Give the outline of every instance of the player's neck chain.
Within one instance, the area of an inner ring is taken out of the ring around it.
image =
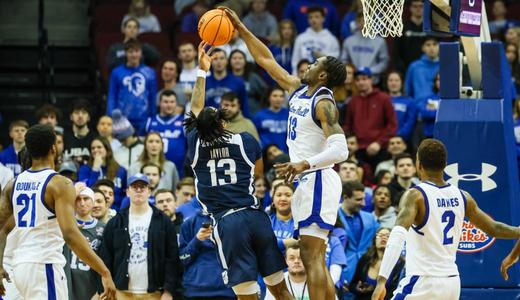
[[[303,300],[304,298],[307,282],[307,280],[306,280],[303,287],[301,295],[300,300]],[[296,298],[296,296],[293,289],[292,285],[292,281],[289,277],[289,285],[291,292],[292,296]]]

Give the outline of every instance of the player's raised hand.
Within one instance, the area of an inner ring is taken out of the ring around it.
[[[99,299],[102,300],[112,300],[116,299],[116,288],[111,276],[109,272],[108,275],[101,276],[102,282],[102,284],[104,288],[104,292],[100,295]]]
[[[4,284],[3,279],[6,279],[9,283],[10,281],[10,279],[8,273],[2,268],[4,267],[0,267],[0,295],[5,296],[5,294],[6,290]]]
[[[239,26],[242,25],[242,22],[236,12],[229,8],[224,6],[219,6],[218,9],[220,9],[224,10],[224,11],[234,27],[238,29]]]
[[[510,255],[509,255],[505,257],[501,264],[500,271],[501,273],[503,278],[507,281],[509,277],[508,274],[508,269],[518,261],[518,257],[515,258]]]
[[[210,53],[215,49],[212,45],[207,51],[206,49],[209,45],[207,42],[203,41],[199,44],[198,49],[198,56],[199,68],[204,71],[208,72],[211,66],[211,62],[213,58]]]
[[[384,299],[386,295],[386,289],[385,284],[380,284],[378,283],[372,295],[371,300],[384,300]]]
[[[292,183],[297,175],[300,174],[306,170],[307,170],[311,167],[307,161],[300,161],[302,162],[293,163],[289,163],[275,164],[274,167],[276,171],[276,175],[280,177],[283,177],[287,183]]]

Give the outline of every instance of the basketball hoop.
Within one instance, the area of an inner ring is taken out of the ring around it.
[[[402,17],[403,7],[405,0],[362,0],[364,23],[362,31],[362,35],[372,39],[377,36],[386,37],[390,36],[394,37],[402,35],[403,26]]]

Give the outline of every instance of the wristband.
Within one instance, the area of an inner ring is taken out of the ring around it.
[[[196,75],[197,77],[206,78],[207,72],[201,69],[197,69]]]

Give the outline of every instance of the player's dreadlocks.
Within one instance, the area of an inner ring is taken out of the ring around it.
[[[326,86],[329,88],[333,88],[339,86],[343,84],[345,80],[347,75],[345,65],[341,61],[336,58],[332,56],[327,56],[323,64],[327,75],[327,79]]]
[[[212,146],[224,143],[226,139],[230,138],[232,133],[224,128],[224,121],[228,121],[225,115],[224,111],[209,107],[205,107],[197,116],[192,112],[188,112],[188,118],[183,122],[188,132],[196,128],[198,132],[199,136],[202,141],[210,146]]]

